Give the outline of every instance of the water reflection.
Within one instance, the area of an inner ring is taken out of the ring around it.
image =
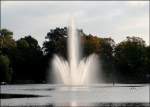
[[[15,98],[28,98],[37,97],[41,97],[43,96],[35,95],[31,95],[17,94],[5,94],[1,93],[0,95],[0,99],[4,99]]]

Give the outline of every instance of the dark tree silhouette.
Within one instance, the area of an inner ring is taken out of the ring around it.
[[[20,80],[25,80],[23,81],[27,80],[38,81],[36,82],[41,81],[44,79],[45,75],[44,70],[42,70],[42,67],[43,65],[41,61],[42,61],[43,54],[39,45],[38,44],[37,40],[36,40],[30,36],[26,36],[26,37],[20,39],[15,43],[17,43],[17,47],[16,52],[14,56],[13,64],[13,68],[15,72],[13,74],[13,81]]]
[[[126,37],[128,38],[124,41],[118,44],[115,49],[115,64],[117,68],[117,72],[116,76],[118,73],[119,80],[125,81],[131,83],[138,82],[142,82],[145,77],[145,73],[144,72],[146,71],[143,71],[145,56],[145,43],[141,38],[137,37]]]

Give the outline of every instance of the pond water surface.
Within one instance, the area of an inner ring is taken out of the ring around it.
[[[150,95],[149,90],[149,86],[145,84],[135,84],[130,85],[128,84],[114,84],[116,85],[108,84],[96,84],[84,86],[70,86],[62,85],[42,84],[29,84],[23,85],[25,84],[21,85],[1,85],[1,99],[0,97],[2,107],[9,106],[14,106],[18,107],[25,106],[27,107],[38,106],[44,107],[43,106],[53,107],[58,106],[83,106],[88,107],[86,106],[107,107],[121,107],[128,107],[126,106],[135,107],[146,107],[150,106],[149,101],[150,101],[149,96]]]

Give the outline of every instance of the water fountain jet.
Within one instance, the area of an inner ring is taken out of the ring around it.
[[[84,85],[88,83],[92,79],[90,79],[92,74],[94,74],[98,67],[98,59],[96,54],[91,54],[89,57],[81,59],[79,58],[80,54],[79,47],[80,47],[79,43],[80,39],[80,35],[77,35],[77,31],[75,27],[74,20],[72,17],[71,23],[69,27],[68,38],[68,57],[69,61],[68,61],[57,55],[54,56],[53,63],[53,69],[56,74],[57,75],[55,76],[60,75],[61,78],[63,83],[66,85]]]

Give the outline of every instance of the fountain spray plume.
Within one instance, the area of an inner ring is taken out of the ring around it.
[[[53,61],[53,69],[56,74],[55,76],[57,77],[59,75],[61,77],[62,81],[65,85],[85,85],[85,83],[89,83],[91,80],[92,75],[97,73],[94,71],[98,71],[99,70],[98,68],[99,62],[98,64],[98,59],[96,54],[93,54],[86,58],[83,58],[81,61],[79,57],[80,55],[80,50],[79,52],[80,44],[79,46],[80,39],[80,35],[77,35],[77,31],[75,27],[74,20],[74,18],[71,18],[71,23],[68,29],[68,61],[67,61],[63,58],[59,56],[55,55]],[[93,79],[95,78],[94,76]]]

